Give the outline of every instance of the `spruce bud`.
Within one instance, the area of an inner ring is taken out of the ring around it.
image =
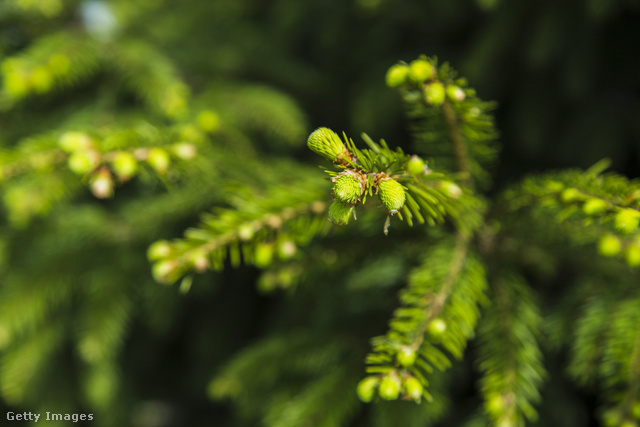
[[[333,224],[340,225],[346,225],[350,220],[354,210],[353,206],[345,204],[341,202],[336,201],[331,204],[329,208],[329,219]]]
[[[625,251],[625,258],[628,265],[632,267],[636,267],[640,266],[640,245],[636,243],[629,246]]]
[[[563,202],[568,203],[574,202],[580,200],[582,197],[581,193],[576,189],[574,188],[566,188],[561,194],[561,199]]]
[[[42,94],[50,91],[52,87],[53,83],[53,78],[51,74],[45,67],[40,66],[35,68],[32,72],[31,77],[31,83],[36,93]]]
[[[593,197],[587,200],[584,204],[582,208],[583,212],[587,215],[597,215],[602,213],[606,210],[607,206],[606,202],[598,198]]]
[[[379,388],[379,393],[380,397],[386,400],[393,400],[397,399],[400,393],[401,385],[399,380],[396,375],[387,375],[381,380]]]
[[[379,377],[375,376],[370,376],[361,380],[358,384],[357,389],[357,393],[359,397],[363,402],[367,403],[371,402],[375,394],[376,386],[377,388],[380,381]]]
[[[197,123],[199,127],[203,130],[207,132],[212,132],[219,128],[220,119],[218,115],[212,111],[206,110],[200,113],[197,118]]]
[[[314,152],[334,162],[338,161],[345,156],[344,155],[347,150],[339,136],[335,132],[328,128],[324,127],[320,127],[310,134],[307,143],[309,148]]]
[[[439,106],[443,104],[445,100],[445,90],[444,85],[440,82],[434,82],[424,87],[424,93],[425,101],[429,104],[435,106]]]
[[[409,377],[404,380],[404,393],[413,400],[417,402],[420,402],[424,388],[418,379],[412,376]]]
[[[350,204],[356,203],[360,197],[364,190],[363,186],[354,171],[345,171],[344,173],[337,176],[334,180],[334,185],[332,190],[333,196],[338,201]]]
[[[416,351],[411,348],[407,346],[403,346],[400,350],[396,355],[396,359],[399,364],[404,367],[409,367],[413,365],[417,359],[417,355]]]
[[[112,162],[112,166],[113,170],[120,180],[126,181],[127,180],[134,176],[137,170],[138,164],[133,155],[128,152],[122,151],[116,153],[113,158]]]
[[[386,178],[378,183],[378,193],[382,202],[391,214],[397,213],[404,205],[406,197],[405,192],[401,184],[393,178]]]
[[[84,150],[72,153],[68,160],[68,165],[70,170],[75,173],[79,175],[84,175],[90,172],[96,168],[100,162],[100,156],[98,152],[91,150]]]
[[[612,257],[618,254],[621,250],[622,245],[620,239],[614,235],[608,234],[602,237],[599,242],[598,246],[598,250],[601,255],[607,257]]]
[[[386,75],[386,82],[387,86],[392,87],[397,87],[405,84],[409,76],[410,70],[409,66],[402,64],[397,64],[390,67]]]
[[[421,158],[415,155],[413,155],[409,160],[407,163],[406,169],[408,173],[414,175],[418,175],[424,173],[424,169],[425,163]]]
[[[147,251],[147,258],[152,261],[153,261],[168,257],[173,251],[171,245],[168,241],[164,240],[159,240],[150,245]]]
[[[409,76],[412,81],[418,84],[421,84],[428,80],[432,78],[434,73],[434,67],[427,61],[423,59],[416,59],[410,63],[409,68]]]
[[[94,195],[98,198],[109,198],[113,196],[114,190],[114,184],[112,175],[107,167],[102,167],[96,174],[92,176],[91,183],[91,190]]]
[[[269,243],[260,243],[255,246],[254,263],[258,268],[264,268],[270,265],[273,259],[275,248],[273,244]]]
[[[437,340],[441,339],[443,335],[447,328],[446,322],[442,318],[437,317],[430,322],[428,326],[428,332],[430,337]]]
[[[86,134],[81,132],[76,132],[70,131],[62,134],[58,140],[58,144],[62,150],[70,153],[75,151],[84,150],[91,148],[92,144],[91,138]]]
[[[464,100],[466,96],[464,90],[459,87],[460,86],[452,85],[448,85],[446,88],[446,92],[447,96],[451,101],[455,102],[459,102]]]
[[[640,212],[634,209],[626,208],[617,213],[615,217],[615,225],[616,229],[622,233],[627,234],[632,232],[637,229],[640,222]]]
[[[170,157],[166,150],[158,147],[153,147],[155,148],[150,149],[146,160],[149,165],[157,172],[160,174],[164,174],[168,170],[170,162]]]

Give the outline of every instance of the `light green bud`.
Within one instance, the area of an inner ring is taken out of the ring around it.
[[[360,197],[364,190],[364,189],[354,172],[349,173],[347,172],[340,175],[335,178],[334,185],[332,190],[333,196],[338,201],[350,204],[355,203]]]
[[[150,245],[147,251],[147,258],[151,261],[153,261],[168,257],[172,252],[172,248],[169,242],[165,240],[159,240]]]
[[[407,163],[406,169],[409,174],[416,175],[422,174],[424,173],[424,169],[425,163],[421,158],[415,155],[413,155],[409,160]]]
[[[388,69],[386,76],[386,82],[387,86],[392,87],[398,87],[406,83],[409,76],[410,70],[409,66],[402,64],[395,64]]]
[[[395,376],[387,375],[381,380],[379,387],[379,394],[382,399],[389,400],[395,400],[399,397],[401,386],[399,379]]]
[[[378,194],[382,202],[389,211],[391,213],[397,213],[404,205],[406,198],[405,190],[399,182],[391,178],[386,178],[378,183]]]
[[[445,321],[441,318],[437,317],[430,322],[428,326],[428,333],[431,338],[436,339],[441,339],[447,329],[447,325]]]
[[[409,367],[413,365],[417,359],[417,355],[416,351],[409,347],[403,346],[396,355],[396,359],[399,365],[405,367]]]
[[[576,189],[574,188],[566,188],[561,194],[561,200],[566,203],[569,203],[577,201],[583,198],[582,194]]]
[[[329,219],[333,224],[340,225],[347,225],[353,215],[354,207],[341,202],[336,201],[331,204],[329,208]]]
[[[424,389],[423,386],[417,378],[412,376],[405,379],[404,384],[404,393],[413,400],[417,402],[420,402],[422,395]]]
[[[617,213],[614,220],[616,229],[622,233],[627,234],[631,233],[637,229],[640,222],[640,212],[634,209],[626,208]]]
[[[628,265],[632,267],[636,267],[640,266],[640,245],[636,243],[629,246],[625,251],[625,259]]]
[[[622,246],[621,242],[619,238],[610,234],[602,236],[598,244],[598,250],[601,255],[607,257],[612,257],[618,254],[621,250]]]
[[[429,104],[435,106],[439,106],[443,104],[445,100],[445,90],[444,85],[440,82],[434,82],[424,87],[424,93],[425,101]]]
[[[361,380],[358,384],[357,389],[357,393],[361,401],[367,403],[371,402],[375,394],[376,389],[380,382],[380,378],[376,376],[370,376]]]
[[[200,113],[197,118],[197,123],[200,128],[205,131],[211,133],[219,128],[220,120],[219,116],[214,112],[209,110],[205,110]]]
[[[466,96],[464,90],[459,87],[460,86],[452,85],[448,85],[446,88],[446,94],[449,99],[454,102],[459,102],[464,100]]]
[[[58,144],[62,150],[70,153],[75,151],[82,150],[86,150],[90,148],[93,144],[91,138],[87,134],[80,132],[76,132],[70,131],[64,133],[60,136],[58,140]]]
[[[50,72],[44,67],[40,66],[35,68],[32,72],[30,79],[33,87],[36,93],[42,94],[50,91],[53,85],[53,78]]]
[[[255,246],[254,263],[258,268],[264,268],[270,265],[272,261],[274,256],[275,248],[272,243],[260,243]]]
[[[84,175],[90,172],[95,169],[98,165],[100,161],[100,156],[98,152],[91,150],[85,150],[81,151],[76,151],[72,153],[68,159],[68,165],[70,170],[75,173],[79,175]]]
[[[166,150],[158,147],[150,148],[146,161],[154,170],[160,174],[164,174],[168,170],[170,163],[170,159],[169,155]]]
[[[600,214],[604,212],[607,208],[607,204],[604,200],[594,197],[587,200],[584,204],[582,208],[584,214],[592,216]]]
[[[409,76],[412,81],[418,84],[421,84],[428,80],[432,78],[434,74],[434,67],[427,61],[423,59],[416,59],[410,63],[409,68]]]
[[[120,180],[127,180],[134,176],[137,170],[138,164],[136,160],[132,154],[128,152],[123,151],[115,153],[112,162],[112,166],[113,170]]]
[[[335,132],[328,128],[324,127],[320,127],[310,134],[307,143],[308,147],[314,152],[334,162],[339,161],[347,150],[339,136]]]

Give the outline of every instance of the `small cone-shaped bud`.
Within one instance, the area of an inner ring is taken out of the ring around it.
[[[424,169],[425,163],[421,158],[415,155],[413,155],[407,163],[406,169],[408,173],[414,175],[418,175],[424,173]]]
[[[412,81],[419,84],[423,83],[433,77],[434,71],[434,67],[427,61],[423,59],[416,59],[410,63],[409,68],[409,76]]]
[[[459,102],[464,100],[466,96],[464,90],[459,87],[460,86],[452,85],[448,85],[446,88],[446,94],[449,99],[454,102]]]
[[[332,191],[335,199],[342,202],[351,204],[356,202],[360,197],[363,191],[363,189],[359,181],[353,173],[348,173],[337,177],[336,177]]]
[[[370,376],[361,380],[358,384],[357,389],[357,393],[360,399],[361,400],[366,403],[371,402],[375,394],[376,389],[379,385],[380,381],[379,377],[375,376]]]
[[[447,327],[446,323],[443,319],[439,318],[435,318],[428,324],[428,333],[431,338],[436,339],[441,339]]]
[[[387,86],[392,87],[397,87],[402,85],[406,83],[409,76],[410,70],[409,66],[402,64],[395,64],[388,69],[386,76],[386,82]]]
[[[60,136],[58,140],[58,144],[62,150],[70,153],[76,151],[89,149],[93,145],[91,138],[87,134],[80,132],[76,132],[70,131],[64,133]]]
[[[417,355],[416,351],[409,347],[405,346],[400,349],[400,350],[396,355],[396,359],[399,364],[404,367],[409,367],[413,365],[417,359]]]
[[[175,260],[168,260],[155,263],[152,267],[152,275],[157,282],[162,283],[168,283],[172,280],[170,278],[172,274],[177,268],[177,264]]]
[[[593,197],[587,200],[584,204],[582,208],[583,212],[587,215],[597,215],[603,213],[607,207],[607,203],[601,199]]]
[[[459,198],[462,194],[462,190],[458,185],[453,182],[449,181],[442,181],[440,184],[440,188],[444,193],[450,197],[455,199]]]
[[[177,157],[184,160],[189,160],[193,158],[197,155],[197,149],[195,145],[187,142],[181,142],[174,144],[171,148],[172,153]]]
[[[84,150],[82,151],[77,151],[72,153],[68,160],[68,165],[70,170],[75,173],[79,175],[84,175],[90,172],[96,168],[100,162],[100,156],[98,152],[91,150]]]
[[[310,149],[314,152],[334,162],[339,160],[345,152],[346,148],[338,135],[330,129],[325,127],[321,127],[312,132],[308,138],[307,144]]]
[[[444,85],[440,82],[434,82],[424,87],[424,93],[425,101],[429,104],[434,106],[438,106],[442,105],[445,100],[445,89]]]
[[[199,127],[203,130],[207,132],[212,132],[219,128],[220,119],[218,115],[212,111],[206,110],[200,113],[197,118],[197,123]]]
[[[405,379],[404,384],[404,393],[413,400],[417,402],[420,402],[424,388],[420,382],[417,378],[411,376]]]
[[[333,224],[340,225],[347,225],[351,218],[353,213],[354,207],[341,202],[335,201],[329,208],[329,219]]]
[[[634,209],[626,208],[617,213],[615,217],[615,225],[616,229],[625,234],[628,234],[636,230],[640,224],[640,212]]]
[[[114,184],[112,175],[106,167],[103,167],[99,172],[92,177],[91,184],[91,190],[94,195],[98,198],[108,198],[113,196],[114,190]]]
[[[256,245],[254,257],[254,264],[260,268],[264,268],[270,265],[272,261],[274,256],[275,248],[272,243],[260,243]]]
[[[169,242],[165,240],[159,240],[150,245],[147,251],[147,258],[152,261],[153,261],[168,257],[172,252],[172,248]]]
[[[158,147],[154,147],[149,151],[147,159],[147,163],[158,173],[163,174],[168,170],[170,163],[170,158],[168,153],[163,149]]]
[[[561,194],[561,200],[566,203],[569,203],[574,202],[579,200],[583,197],[582,195],[577,189],[573,188],[566,188]]]
[[[636,244],[633,244],[626,249],[624,254],[628,265],[632,267],[636,267],[640,266],[640,245]]]
[[[379,388],[379,393],[380,397],[386,400],[394,400],[398,398],[400,393],[401,387],[400,380],[394,375],[387,375],[381,380]]]
[[[395,213],[404,206],[406,198],[405,191],[400,183],[394,179],[388,178],[379,182],[378,187],[378,193],[381,200],[390,213]]]
[[[138,168],[138,164],[136,160],[132,154],[128,152],[122,151],[115,154],[112,161],[112,167],[114,172],[118,178],[124,181],[129,179],[134,176]]]
[[[598,250],[601,255],[607,257],[612,257],[616,255],[621,251],[622,245],[620,239],[613,235],[609,234],[603,236],[600,240],[598,246]]]

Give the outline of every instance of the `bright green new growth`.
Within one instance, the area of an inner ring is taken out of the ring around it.
[[[340,137],[333,131],[325,127],[320,127],[309,135],[307,143],[308,147],[314,152],[334,162],[339,161],[346,149]]]
[[[335,199],[343,203],[352,204],[358,201],[364,189],[360,182],[353,173],[346,173],[335,178],[334,185],[332,191]]]
[[[397,181],[387,177],[378,183],[378,192],[380,199],[389,212],[393,214],[396,213],[404,206],[406,199],[405,191],[401,184]]]
[[[340,225],[344,225],[348,224],[353,215],[354,209],[353,205],[350,205],[339,201],[335,201],[330,205],[329,210],[329,219],[333,224]]]

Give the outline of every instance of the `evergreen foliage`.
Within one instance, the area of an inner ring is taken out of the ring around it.
[[[294,426],[567,425],[572,410],[608,426],[632,427],[640,422],[640,294],[637,287],[640,258],[640,182],[606,170],[611,162],[601,161],[588,168],[535,173],[503,188],[500,183],[495,103],[481,100],[476,90],[447,63],[422,55],[408,62],[390,63],[407,52],[390,52],[371,70],[359,66],[369,51],[354,52],[355,60],[326,55],[342,43],[351,17],[390,16],[372,30],[388,36],[425,6],[403,2],[409,12],[398,12],[389,0],[356,0],[333,6],[331,24],[306,39],[291,36],[324,22],[318,4],[280,0],[273,3],[187,0],[181,7],[162,1],[5,0],[0,6],[0,199],[0,407],[7,412],[93,413],[93,426],[236,425]],[[374,135],[385,135],[386,99],[403,103],[408,138],[376,139],[363,132],[358,142],[328,127],[351,108],[368,105],[351,119]],[[354,101],[336,106],[316,101],[322,91],[348,92],[324,72],[335,61],[343,74],[377,82],[354,89]],[[516,7],[515,2],[477,1],[498,22],[484,38],[493,40],[513,23],[502,15]],[[537,15],[532,62],[544,64],[554,52],[542,29],[560,26]],[[586,13],[596,21],[614,13],[602,2],[589,2]],[[321,52],[314,67],[291,53],[304,50]],[[306,115],[313,112],[328,124],[311,131]],[[203,45],[185,46],[185,32],[192,32]],[[470,80],[482,85],[483,60]],[[579,68],[586,53],[577,49],[572,65]],[[579,82],[565,90],[579,98]],[[477,48],[489,58],[499,56],[494,50]],[[192,414],[205,407],[212,419]],[[442,11],[463,6],[431,6]],[[597,402],[578,402],[582,394]],[[461,18],[452,15],[443,27]]]

